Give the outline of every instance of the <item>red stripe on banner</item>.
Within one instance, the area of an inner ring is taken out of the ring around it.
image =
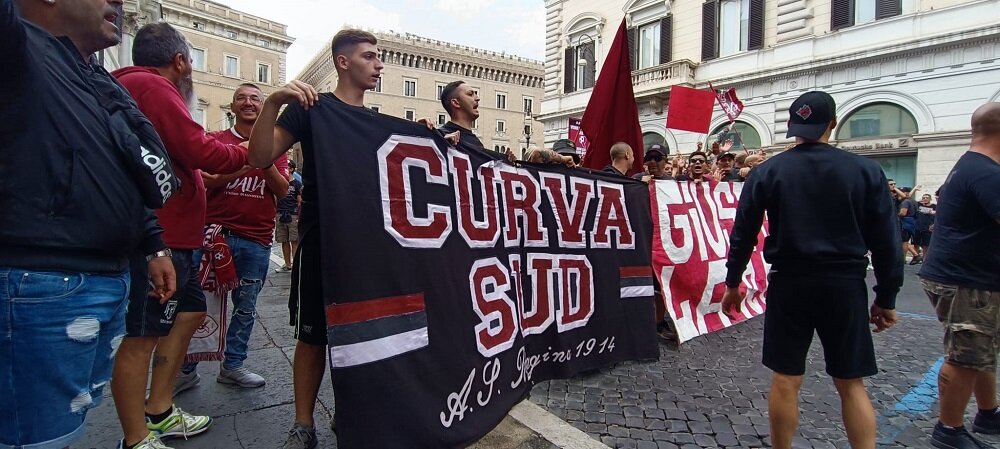
[[[356,323],[381,318],[425,311],[424,294],[413,294],[401,296],[383,298],[347,303],[326,305],[326,320],[328,326]]]
[[[640,266],[636,267],[620,267],[620,277],[649,277],[653,276],[653,270],[651,266]]]

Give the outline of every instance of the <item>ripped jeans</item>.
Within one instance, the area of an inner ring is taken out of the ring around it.
[[[0,267],[0,425],[0,449],[15,448],[65,448],[83,437],[85,416],[88,410],[98,405],[103,395],[103,388],[111,378],[114,356],[125,333],[125,315],[129,285],[129,272],[107,275],[61,272],[46,272]]]
[[[240,368],[247,357],[249,340],[257,317],[256,306],[257,298],[264,284],[269,268],[270,247],[230,233],[226,239],[232,255],[240,285],[230,293],[232,304],[232,312],[227,333],[225,354],[222,366],[226,369]],[[197,249],[194,253],[194,261],[200,261],[203,253]],[[196,364],[187,364],[183,367],[185,372],[192,370]]]

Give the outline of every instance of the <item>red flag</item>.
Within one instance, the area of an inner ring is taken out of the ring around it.
[[[730,88],[725,91],[716,90],[709,81],[709,88],[715,93],[718,103],[731,122],[735,121],[741,113],[744,107],[742,102],[738,98],[736,94],[735,88]]]
[[[610,163],[610,147],[617,142],[625,142],[632,147],[635,159],[633,171],[641,171],[643,155],[642,131],[638,119],[638,112],[633,90],[625,19],[623,19],[606,58],[581,122],[581,128],[589,141],[589,148],[582,162],[583,167],[600,169]]]
[[[712,92],[675,85],[670,89],[666,128],[684,130],[704,134],[708,134],[716,97]]]
[[[573,141],[576,146],[577,153],[582,159],[585,155],[589,146],[589,142],[580,127],[581,121],[579,118],[571,118],[568,119],[569,129],[568,136],[569,140]]]

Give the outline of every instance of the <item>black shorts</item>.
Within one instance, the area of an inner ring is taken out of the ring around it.
[[[903,243],[907,243],[911,241],[913,237],[913,233],[910,231],[906,229],[901,229],[901,240]]]
[[[864,279],[851,279],[826,277],[780,276],[775,273],[771,278],[768,286],[763,349],[763,364],[777,373],[795,376],[804,375],[807,354],[815,331],[822,343],[827,373],[834,378],[851,379],[875,375],[877,370],[871,333],[867,289]]]
[[[312,345],[327,346],[327,334],[322,284],[322,275],[320,251],[320,233],[319,229],[313,229],[301,237],[294,257],[292,273],[291,289],[288,305],[289,309],[290,323],[295,329],[294,333],[296,340]]]
[[[932,233],[928,230],[922,230],[916,232],[913,237],[911,241],[912,244],[923,247],[929,247]]]
[[[126,335],[132,337],[162,337],[168,335],[173,325],[177,312],[207,312],[206,298],[198,280],[198,265],[193,259],[193,250],[184,250],[172,249],[172,259],[177,281],[176,292],[172,298],[162,305],[158,298],[147,296],[151,289],[147,263],[143,254],[130,257],[131,283],[126,319]]]

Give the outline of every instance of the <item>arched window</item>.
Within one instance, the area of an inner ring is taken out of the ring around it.
[[[669,149],[667,145],[664,137],[658,133],[654,132],[646,132],[642,134],[643,140],[644,151],[654,144],[659,144],[669,152]]]
[[[836,133],[836,140],[843,140],[865,138],[874,138],[894,136],[906,136],[918,133],[917,126],[913,115],[901,106],[891,103],[873,103],[857,110],[845,119],[839,122]]]
[[[757,130],[746,122],[737,121],[731,124],[723,124],[716,128],[709,136],[709,141],[708,148],[705,148],[706,151],[710,150],[712,139],[717,139],[720,143],[731,139],[734,143],[733,149],[740,149],[744,148],[757,149],[761,147],[761,137]]]

